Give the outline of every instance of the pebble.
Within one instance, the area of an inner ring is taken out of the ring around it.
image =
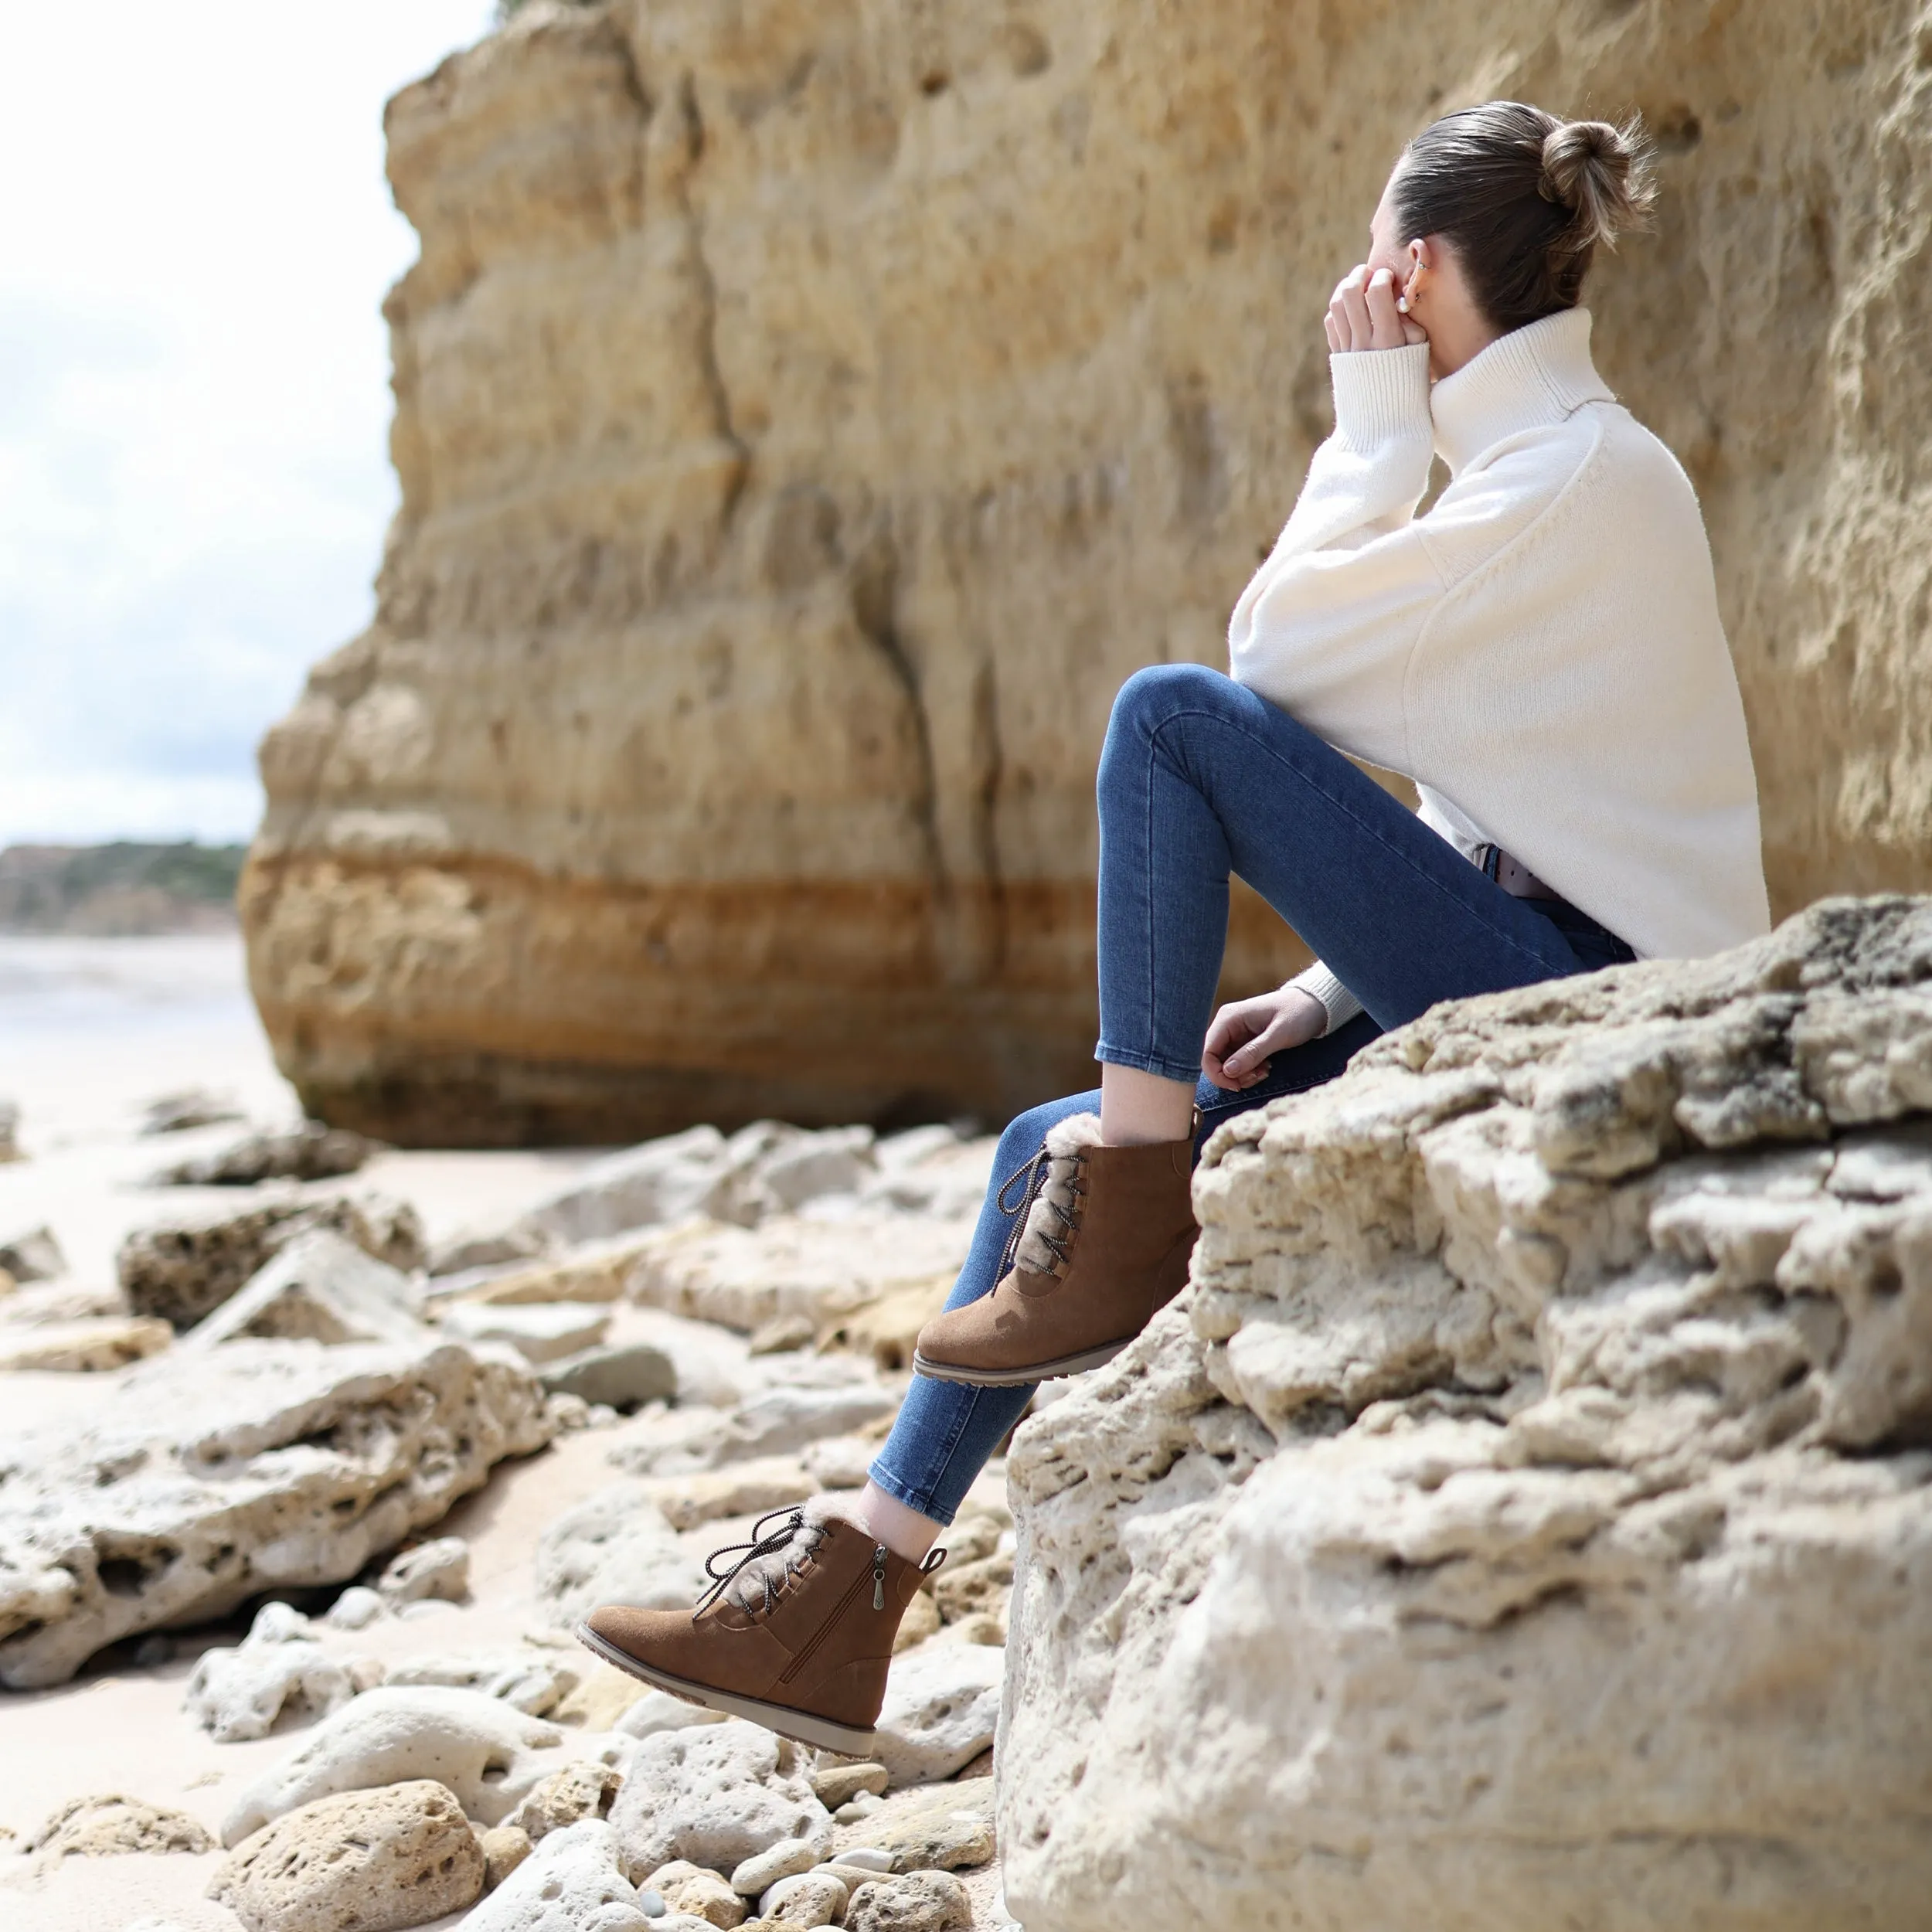
[[[837,1808],[833,1815],[836,1821],[843,1824],[852,1824],[862,1821],[885,1808],[883,1798],[869,1791],[861,1791],[854,1798]]]
[[[789,1876],[775,1884],[760,1898],[758,1910],[761,1920],[804,1927],[835,1925],[845,1913],[852,1887],[836,1873],[822,1869]]]
[[[286,1814],[244,1840],[220,1866],[209,1886],[209,1896],[227,1906],[250,1932],[336,1932],[348,1925],[365,1932],[396,1932],[474,1904],[485,1889],[486,1856],[453,1794],[440,1784],[425,1779],[326,1797]]]
[[[817,1798],[830,1809],[846,1804],[862,1793],[883,1796],[889,1781],[886,1767],[874,1762],[860,1761],[824,1765],[809,1774],[808,1780]]]
[[[485,1889],[487,1893],[493,1891],[531,1855],[533,1847],[530,1835],[519,1826],[505,1824],[486,1829],[478,1835],[485,1865]]]
[[[670,1913],[688,1914],[725,1932],[743,1923],[748,1909],[735,1889],[716,1871],[683,1859],[665,1863],[648,1876],[645,1885],[664,1899]]]
[[[848,1932],[971,1932],[973,1917],[969,1897],[962,1883],[948,1872],[920,1871],[864,1885],[853,1894],[843,1920]]]
[[[730,1881],[733,1891],[742,1896],[760,1896],[780,1880],[810,1872],[819,1861],[819,1846],[811,1840],[798,1836],[779,1840],[765,1851],[743,1860],[733,1871]]]

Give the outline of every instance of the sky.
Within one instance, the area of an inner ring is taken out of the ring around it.
[[[0,842],[88,842],[111,838],[246,839],[260,814],[253,753],[262,732],[298,695],[305,668],[367,623],[383,532],[397,495],[386,450],[391,401],[382,295],[416,255],[414,233],[393,207],[383,172],[382,105],[388,95],[488,29],[491,0],[335,0],[323,9],[245,0],[93,0],[89,5],[10,8],[0,72]]]

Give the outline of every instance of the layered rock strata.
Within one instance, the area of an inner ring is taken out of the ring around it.
[[[1685,461],[1706,507],[1763,784],[1774,896],[1785,910],[1825,890],[1923,885],[1932,812],[1932,712],[1924,702],[1932,376],[1916,342],[1932,217],[1932,45],[1918,0],[1767,9],[1696,4],[1357,9],[1246,0],[1155,10],[1053,0],[981,8],[617,0],[539,5],[391,104],[389,173],[423,256],[391,298],[401,492],[371,628],[322,665],[263,750],[270,808],[241,892],[254,989],[281,1060],[315,1111],[406,1141],[606,1140],[767,1114],[809,1123],[1014,1108],[1091,1080],[1093,770],[1109,700],[1127,672],[1161,658],[1220,660],[1226,611],[1289,509],[1328,410],[1320,315],[1403,138],[1446,106],[1508,94],[1566,111],[1644,110],[1663,148],[1660,232],[1602,268],[1592,294],[1605,374]],[[1300,956],[1271,917],[1240,900],[1229,981],[1252,991]]]
[[[1196,1188],[1204,1231],[1189,1293],[1117,1363],[1021,1429],[1009,1462],[1021,1543],[1000,1762],[1007,1897],[1032,1932],[1098,1932],[1130,1917],[1311,1932],[1372,1925],[1532,1932],[1559,1925],[1789,1932],[1817,1926],[1917,1927],[1932,1883],[1932,1696],[1922,1664],[1932,1633],[1932,900],[1826,901],[1757,946],[1698,965],[1648,964],[1441,1009],[1369,1049],[1335,1084],[1234,1122],[1211,1141]]]

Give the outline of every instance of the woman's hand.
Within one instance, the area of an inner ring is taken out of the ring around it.
[[[1223,1005],[1216,1014],[1207,1033],[1202,1061],[1204,1072],[1213,1083],[1226,1090],[1240,1091],[1253,1086],[1268,1075],[1271,1056],[1320,1036],[1328,1022],[1326,1010],[1319,1001],[1302,988],[1290,985],[1264,995]]]
[[[1427,341],[1427,333],[1414,320],[1396,310],[1394,277],[1388,269],[1377,269],[1372,275],[1366,264],[1359,264],[1336,286],[1324,321],[1329,349],[1335,352],[1356,352],[1419,345]]]

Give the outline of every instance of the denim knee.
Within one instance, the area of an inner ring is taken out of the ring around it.
[[[1208,706],[1217,707],[1226,699],[1231,682],[1223,672],[1191,662],[1147,666],[1130,675],[1117,693],[1110,719],[1108,738],[1125,731],[1151,732],[1177,712]]]

